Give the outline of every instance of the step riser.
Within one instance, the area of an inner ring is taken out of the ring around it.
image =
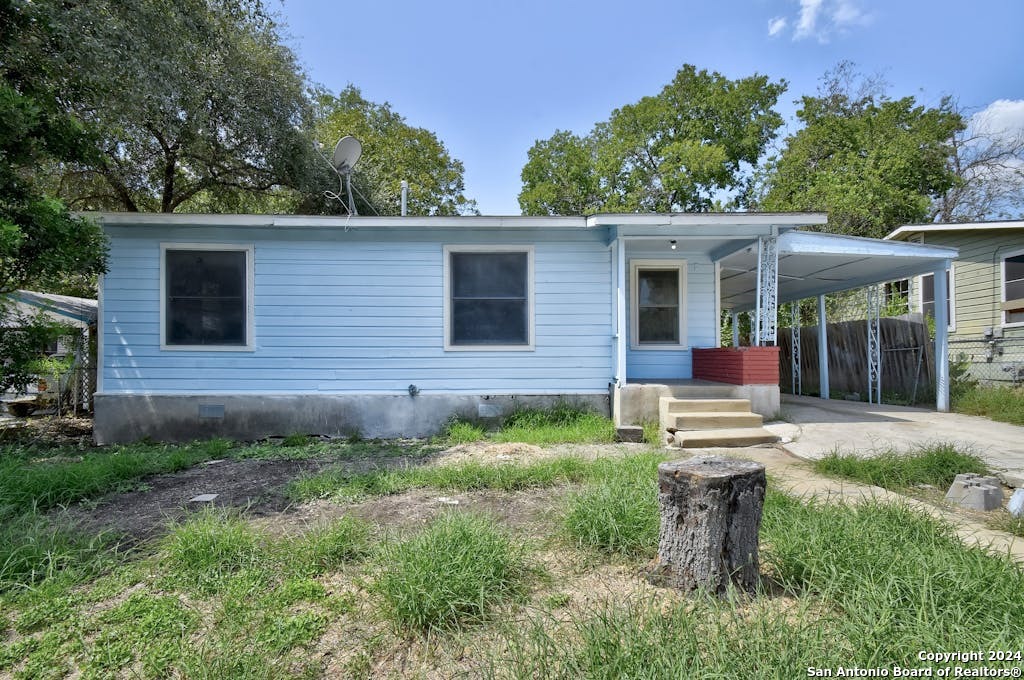
[[[681,443],[677,441],[675,445],[681,448],[710,448],[743,447],[778,442],[778,437],[771,435],[751,435],[747,436],[734,436],[724,437],[706,436],[684,437]]]
[[[698,430],[755,427],[762,427],[764,418],[756,413],[736,413],[706,414],[692,414],[676,415],[675,420],[675,428],[681,430]]]
[[[669,414],[680,414],[688,412],[726,412],[730,413],[737,412],[745,413],[751,410],[750,401],[745,399],[679,399],[669,402],[668,409]]]

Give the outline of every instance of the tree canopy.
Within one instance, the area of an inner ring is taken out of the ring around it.
[[[311,111],[306,93],[306,81],[292,52],[283,44],[276,24],[259,0],[92,0],[73,4],[56,0],[37,0],[31,4],[36,18],[21,31],[9,57],[19,68],[39,72],[64,112],[80,119],[90,132],[95,153],[79,158],[62,158],[52,165],[55,192],[67,198],[73,208],[168,212],[189,207],[187,202],[226,193],[254,194],[280,187],[301,187],[314,159],[307,128]]]
[[[686,64],[660,93],[613,111],[608,120],[597,124],[585,138],[558,130],[550,139],[538,141],[528,152],[528,161],[522,172],[523,187],[518,199],[523,213],[532,215],[604,212],[633,212],[708,211],[726,199],[741,204],[749,168],[756,163],[784,121],[773,108],[786,86],[784,81],[773,82],[761,74],[733,80]]]
[[[49,88],[33,71],[23,71],[13,67],[9,58],[12,42],[37,21],[30,3],[21,5],[0,3],[0,181],[0,295],[30,286],[65,292],[70,279],[95,275],[104,269],[105,245],[98,226],[88,220],[72,216],[62,203],[45,192],[34,172],[39,165],[52,161],[78,161],[88,157],[90,148],[88,138],[80,121],[62,111]]]
[[[387,103],[379,104],[366,100],[355,86],[349,85],[336,96],[322,91],[316,95],[317,113],[316,137],[328,155],[337,140],[346,135],[352,135],[362,142],[363,152],[353,174],[353,183],[358,193],[355,198],[359,214],[400,214],[400,184],[402,180],[409,181],[408,211],[416,215],[456,215],[476,212],[476,204],[464,196],[463,164],[452,157],[444,145],[432,131],[412,126]]]
[[[782,152],[767,162],[756,207],[771,211],[808,210],[829,213],[828,231],[879,238],[898,225],[926,221],[933,201],[956,184],[958,176],[948,163],[952,151],[951,140],[965,125],[948,98],[935,107],[920,106],[912,96],[890,101],[876,81],[858,81],[850,63],[844,63],[827,75],[817,96],[803,96],[797,116],[804,126],[786,139]]]
[[[0,392],[12,387],[22,389],[31,378],[32,362],[40,356],[42,346],[66,330],[41,316],[29,317],[18,314],[5,298],[16,289],[30,287],[75,294],[87,289],[93,277],[105,269],[105,241],[96,223],[71,215],[63,203],[45,193],[34,172],[39,165],[55,161],[78,161],[88,157],[89,141],[81,122],[61,111],[50,90],[35,71],[23,71],[13,67],[9,57],[12,43],[37,20],[31,4],[0,3],[0,176]]]

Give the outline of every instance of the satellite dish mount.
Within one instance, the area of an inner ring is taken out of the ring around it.
[[[351,215],[358,215],[354,202],[351,181],[351,172],[361,156],[362,146],[358,139],[351,136],[346,135],[337,142],[333,154],[331,163],[336,172],[345,183],[348,200],[347,207]]]

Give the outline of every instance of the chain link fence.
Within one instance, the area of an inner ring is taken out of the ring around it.
[[[1017,387],[1024,385],[1024,336],[1012,337],[950,337],[950,362],[954,367],[954,373],[961,372],[970,378],[979,382],[992,385],[1004,385]]]

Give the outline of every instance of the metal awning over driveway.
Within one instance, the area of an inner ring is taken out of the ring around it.
[[[928,273],[947,268],[949,261],[957,257],[958,251],[952,248],[810,232],[788,231],[778,236],[778,303],[787,302]],[[752,243],[721,259],[721,303],[723,308],[735,311],[744,311],[756,308],[758,293],[758,243]]]

